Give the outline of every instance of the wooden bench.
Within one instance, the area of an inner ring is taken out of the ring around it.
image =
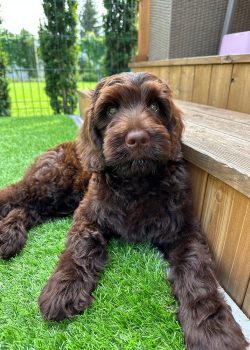
[[[185,130],[182,141],[184,157],[188,161],[192,177],[193,194],[195,210],[200,220],[216,262],[217,274],[221,284],[228,293],[245,313],[250,317],[250,180],[250,115],[193,103],[176,100],[176,104],[184,111]],[[79,91],[81,117],[83,117],[89,104],[89,92]]]

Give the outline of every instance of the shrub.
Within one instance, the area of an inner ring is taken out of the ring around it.
[[[7,60],[6,55],[2,48],[0,42],[0,116],[9,116],[10,114],[10,102],[8,88],[8,81],[6,75]],[[1,23],[1,17],[0,19],[0,25]]]

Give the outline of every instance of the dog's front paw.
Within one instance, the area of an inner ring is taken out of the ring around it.
[[[201,320],[196,319],[196,326],[194,326],[194,321],[189,321],[186,325],[185,340],[187,350],[245,350],[248,344],[239,326],[234,319],[230,311],[230,308],[226,306],[221,306],[214,314],[208,315]]]
[[[50,320],[60,321],[67,318],[71,318],[75,315],[82,312],[88,307],[92,300],[91,296],[84,288],[84,284],[80,279],[74,280],[68,279],[62,276],[59,271],[53,274],[45,286],[39,298],[39,305],[41,312],[45,319]]]

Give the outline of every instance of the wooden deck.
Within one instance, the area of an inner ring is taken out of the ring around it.
[[[250,199],[250,115],[215,108],[203,105],[199,105],[182,101],[176,101],[177,105],[184,111],[185,121],[185,132],[183,138],[183,147],[185,158],[202,169],[226,183],[245,195]]]

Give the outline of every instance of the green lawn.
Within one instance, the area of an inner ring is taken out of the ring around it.
[[[11,116],[24,116],[45,115],[49,115],[54,114],[50,106],[49,99],[45,92],[45,82],[9,82],[9,90],[11,102]],[[85,90],[94,88],[96,84],[95,82],[77,82],[78,89],[82,89]],[[78,106],[75,112],[78,115]]]
[[[113,241],[109,247],[109,263],[100,280],[100,284],[94,294],[95,300],[90,308],[83,314],[78,316],[72,320],[59,323],[44,321],[39,312],[37,301],[40,291],[56,265],[58,255],[63,248],[66,234],[70,227],[72,218],[58,220],[50,221],[31,230],[28,242],[22,253],[9,261],[0,261],[0,350],[29,350],[148,350],[158,349],[167,350],[180,350],[184,349],[181,329],[175,318],[176,302],[171,296],[170,288],[165,279],[165,271],[166,265],[157,252],[145,244],[129,245],[119,241]],[[27,166],[33,158],[48,148],[62,141],[72,139],[76,133],[76,129],[71,120],[64,116],[54,116],[52,117],[0,118],[0,187],[18,180]]]

